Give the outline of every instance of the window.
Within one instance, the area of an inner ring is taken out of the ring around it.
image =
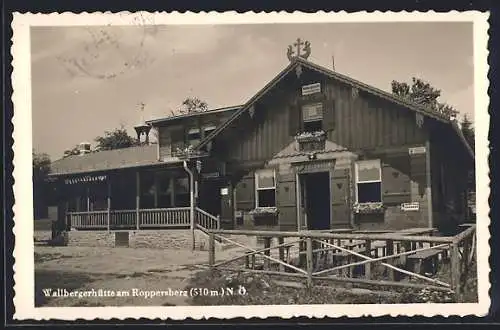
[[[275,174],[274,170],[266,170],[268,169],[255,172],[255,178],[256,200],[256,207],[276,207],[276,199],[275,192],[276,188],[275,179]]]
[[[356,163],[355,167],[357,198],[358,203],[382,202],[381,175],[381,165],[380,160],[368,160],[366,161],[360,161]]]
[[[188,139],[188,145],[194,146],[198,144],[200,142],[201,138],[201,134],[200,129],[196,128],[192,128],[194,129],[189,129],[188,134],[187,141]]]
[[[210,126],[208,126],[204,127],[204,137],[208,136],[211,133],[216,129],[216,126],[212,125]]]
[[[315,132],[323,130],[322,124],[323,118],[323,103],[319,103],[307,104],[302,107],[302,126],[304,132]]]

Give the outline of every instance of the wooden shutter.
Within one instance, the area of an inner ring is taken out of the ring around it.
[[[327,100],[324,102],[323,113],[323,127],[325,131],[331,131],[335,129],[336,119],[336,107],[335,100]]]
[[[297,220],[296,197],[296,178],[295,173],[280,174],[277,170],[276,174],[277,178],[276,197],[277,207],[279,211],[278,220],[280,230],[297,230]]]
[[[237,183],[235,188],[236,190],[235,196],[236,200],[236,210],[240,211],[241,210],[249,211],[255,207],[255,181],[253,172],[250,174],[245,176]]]
[[[387,157],[382,164],[382,192],[384,204],[391,205],[398,205],[402,203],[411,202],[410,161],[410,156],[406,154],[407,155],[402,155]]]
[[[290,136],[294,136],[299,132],[301,119],[300,116],[300,105],[295,102],[296,103],[291,103],[289,107],[289,134]]]
[[[349,173],[349,169],[336,169],[333,171],[333,175],[331,179],[331,191],[332,207],[331,224],[332,228],[346,228],[350,226],[350,196]]]

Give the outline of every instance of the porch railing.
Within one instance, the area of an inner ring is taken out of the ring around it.
[[[110,213],[110,228],[123,229],[127,228],[136,227],[137,219],[136,212],[135,208],[134,210],[111,210]]]
[[[80,228],[99,229],[103,228],[107,228],[108,218],[108,211],[107,210],[103,211],[83,212],[75,212],[67,213],[68,220],[70,221],[72,227],[80,229]]]
[[[140,218],[140,227],[168,227],[185,226],[189,226],[190,222],[189,207],[180,207],[178,208],[148,209],[143,209],[139,210]]]
[[[195,209],[195,216],[196,224],[204,229],[220,229],[220,220],[218,217],[214,216],[207,212],[197,207]]]
[[[180,227],[189,226],[190,222],[190,207],[179,207],[177,208],[172,208],[152,209],[112,210],[77,212],[68,212],[66,215],[68,223],[74,229],[86,230],[93,229],[110,229],[114,230],[121,229],[134,229],[164,227]]]

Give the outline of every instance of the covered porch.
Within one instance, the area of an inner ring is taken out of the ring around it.
[[[194,225],[208,229],[214,229],[219,228],[219,220],[217,216],[211,214],[196,206],[196,199],[197,191],[193,191],[193,197],[190,189],[199,190],[196,178],[191,179],[186,170],[180,166],[168,166],[164,165],[115,170],[97,173],[72,174],[71,176],[59,177],[55,182],[57,189],[61,194],[59,209],[61,215],[58,219],[66,230],[135,230],[181,228],[190,228],[192,223],[191,214],[191,198],[195,198],[193,210]]]

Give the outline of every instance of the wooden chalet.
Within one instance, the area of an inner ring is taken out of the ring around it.
[[[451,213],[455,222],[465,222],[467,203],[467,176],[474,168],[474,155],[454,120],[296,56],[288,66],[243,105],[152,120],[137,128],[138,139],[152,127],[158,130],[158,143],[123,149],[70,156],[53,163],[51,177],[58,195],[59,223],[67,228],[82,230],[99,230],[197,227],[204,228],[247,228],[292,231],[346,228],[361,229],[402,229],[414,227],[443,227],[450,224]]]

